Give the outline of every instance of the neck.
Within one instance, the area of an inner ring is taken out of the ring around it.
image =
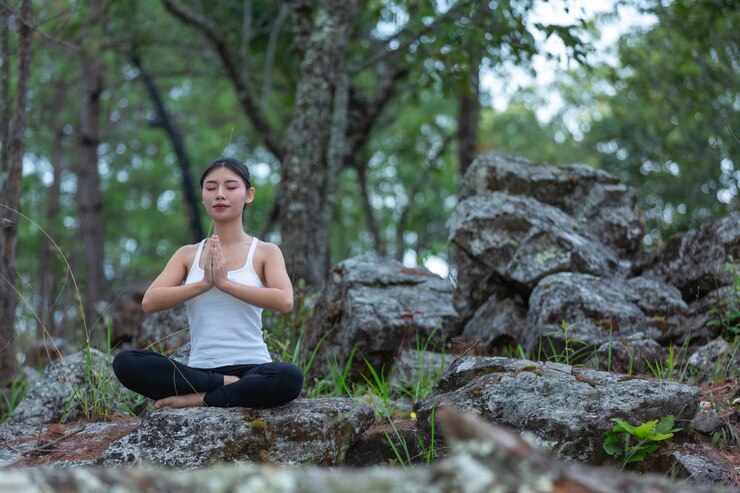
[[[241,222],[237,220],[233,221],[227,222],[214,222],[214,232],[219,238],[221,244],[226,246],[232,244],[238,243],[245,239],[247,235],[242,226]]]

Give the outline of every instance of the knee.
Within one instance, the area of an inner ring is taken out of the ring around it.
[[[300,394],[302,390],[304,382],[304,376],[301,370],[296,366],[285,362],[281,372],[283,384],[285,388],[286,396],[291,400],[296,399]]]
[[[112,369],[118,380],[123,383],[127,380],[131,373],[135,368],[135,356],[134,351],[129,350],[127,351],[122,351],[114,357],[112,364]]]

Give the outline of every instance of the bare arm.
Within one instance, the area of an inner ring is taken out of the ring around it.
[[[259,248],[263,249],[265,285],[263,288],[248,286],[228,279],[225,259],[217,239],[213,244],[213,283],[221,290],[236,298],[252,305],[282,313],[289,313],[293,308],[293,291],[292,284],[286,270],[284,259],[280,250],[276,245],[264,242],[260,243]]]
[[[193,245],[182,247],[173,255],[163,270],[146,291],[142,300],[142,310],[146,313],[150,313],[168,309],[178,305],[210,289],[214,285],[211,277],[205,275],[203,280],[192,284],[182,284],[187,275],[187,269],[194,256]],[[204,252],[210,253],[210,248],[204,248]],[[209,262],[208,256],[205,263]]]

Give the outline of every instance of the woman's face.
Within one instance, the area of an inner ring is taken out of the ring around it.
[[[251,203],[254,197],[254,188],[247,189],[246,184],[238,174],[225,167],[220,167],[212,170],[204,179],[202,191],[203,203],[209,216],[215,219],[229,219],[235,216],[240,216],[246,204]]]

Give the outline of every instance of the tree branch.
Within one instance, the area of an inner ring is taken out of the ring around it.
[[[174,16],[184,23],[193,26],[204,35],[211,43],[222,63],[227,75],[232,82],[236,90],[238,98],[247,116],[255,127],[268,149],[278,160],[282,161],[284,157],[284,151],[270,125],[262,113],[259,105],[249,90],[231,53],[224,39],[220,36],[218,28],[212,24],[205,18],[188,9],[175,0],[162,0],[167,10]]]
[[[359,66],[350,67],[348,72],[351,76],[361,72],[374,65],[383,59],[396,57],[404,53],[412,44],[420,39],[425,34],[433,30],[439,25],[448,21],[457,19],[461,11],[472,4],[472,0],[463,0],[452,7],[446,12],[437,17],[434,21],[415,32],[409,34],[410,28],[407,27],[395,36],[387,40],[384,45],[386,51],[380,51],[372,56]],[[388,47],[394,40],[400,43],[398,48],[393,50]],[[407,35],[406,40],[400,41],[399,40]]]

